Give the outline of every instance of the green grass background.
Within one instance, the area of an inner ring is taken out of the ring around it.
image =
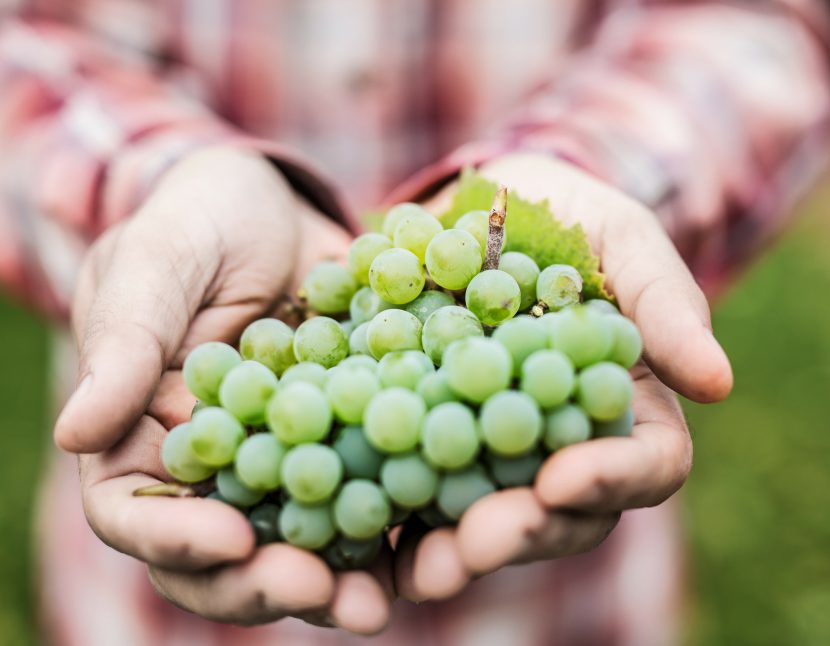
[[[825,646],[830,643],[830,288],[830,193],[830,189],[810,200],[794,228],[743,276],[718,306],[715,317],[716,332],[734,361],[736,388],[728,402],[715,406],[687,406],[696,448],[696,463],[685,493],[692,566],[692,599],[686,624],[686,642],[691,646],[780,645]],[[30,578],[33,560],[30,537],[31,515],[39,471],[49,447],[48,428],[51,412],[47,389],[48,336],[44,325],[33,316],[0,301],[0,644],[37,644]]]

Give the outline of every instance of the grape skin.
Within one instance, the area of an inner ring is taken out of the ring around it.
[[[240,339],[240,353],[244,359],[256,361],[266,366],[278,376],[282,375],[287,368],[296,363],[293,347],[294,331],[285,323],[277,319],[260,319],[247,326]]]
[[[388,352],[407,350],[421,350],[421,342],[422,324],[415,316],[404,310],[392,309],[380,313],[370,322],[367,331],[367,344],[372,356],[379,360]]]
[[[442,403],[447,402],[456,401],[457,397],[453,392],[450,387],[444,372],[439,370],[432,373],[426,374],[420,379],[416,387],[416,391],[424,400],[428,408],[432,408]]]
[[[343,475],[343,466],[338,454],[330,447],[321,444],[311,443],[297,446],[288,451],[283,459],[282,470],[283,485],[294,500],[306,504],[315,504],[324,502],[330,499],[341,482]]]
[[[466,307],[485,325],[495,326],[513,317],[518,311],[521,301],[521,293],[518,283],[510,274],[500,270],[486,270],[476,275],[470,282],[465,293]]]
[[[378,364],[378,374],[382,387],[387,388],[395,386],[415,390],[418,383],[423,376],[436,370],[430,359],[421,352],[410,350],[399,352],[391,352],[384,355]]]
[[[337,418],[348,424],[356,424],[362,421],[364,411],[370,400],[380,391],[381,383],[374,371],[361,367],[349,367],[340,365],[332,369],[326,384],[325,393]]]
[[[479,419],[484,442],[493,453],[506,457],[515,457],[527,452],[537,444],[542,432],[542,417],[537,404],[533,398],[523,392],[509,390],[496,393],[485,401],[481,409]]]
[[[249,425],[262,425],[265,420],[265,411],[268,402],[278,387],[278,380],[274,373],[261,363],[251,360],[246,360],[231,369],[226,375],[222,382],[219,393],[220,404],[244,424]]]
[[[456,340],[472,336],[483,337],[484,333],[481,323],[472,312],[462,307],[453,305],[437,309],[425,322],[421,339],[424,351],[435,364],[441,366],[444,353],[449,345]]]
[[[536,475],[543,462],[542,454],[537,449],[518,457],[508,458],[488,453],[487,460],[490,473],[494,481],[502,487],[517,487],[531,485],[535,480]]]
[[[192,452],[200,462],[208,466],[218,468],[232,463],[236,450],[245,438],[245,430],[238,420],[226,410],[218,407],[208,407],[195,414],[191,420],[189,437]]]
[[[445,292],[434,290],[425,290],[414,300],[405,307],[406,310],[417,317],[423,325],[433,312],[440,308],[455,305],[455,299],[450,295]]]
[[[542,317],[547,325],[551,347],[561,351],[569,357],[578,369],[603,360],[609,353],[612,347],[614,338],[608,322],[610,318],[593,309],[582,306],[575,306],[566,309],[548,318]]]
[[[162,462],[168,473],[181,482],[190,483],[199,482],[208,478],[214,473],[214,469],[201,463],[193,452],[190,443],[190,423],[183,423],[170,430],[163,441],[161,455]]]
[[[320,364],[313,362],[300,362],[288,368],[282,376],[279,382],[279,387],[284,387],[291,383],[300,382],[305,382],[313,384],[322,389],[325,385],[327,378],[327,369]]]
[[[356,326],[369,321],[380,312],[395,306],[380,298],[370,287],[363,287],[355,293],[350,302],[349,311],[351,319]]]
[[[418,204],[412,203],[401,203],[391,208],[385,217],[382,226],[382,233],[391,240],[394,236],[395,231],[398,225],[405,217],[415,214],[430,214]]]
[[[498,268],[512,276],[516,281],[520,289],[521,299],[519,311],[525,311],[536,303],[536,286],[540,271],[539,267],[535,261],[525,254],[518,252],[506,252],[500,258]]]
[[[348,570],[366,567],[374,561],[382,550],[384,542],[383,535],[378,535],[370,539],[361,541],[357,541],[341,535],[322,552],[323,559],[335,570]]]
[[[440,232],[432,239],[427,248],[425,260],[427,269],[432,279],[441,287],[451,290],[461,290],[465,288],[476,274],[480,271],[482,263],[480,245],[472,235],[462,229],[449,229]]]
[[[550,265],[540,272],[536,285],[536,295],[538,300],[552,310],[556,311],[579,302],[583,284],[582,277],[576,269],[569,265]]]
[[[524,361],[532,354],[539,350],[547,348],[548,342],[548,336],[543,326],[534,318],[527,316],[520,316],[503,322],[494,332],[492,338],[502,344],[511,354],[513,361],[513,375],[518,377],[521,373]]]
[[[369,325],[369,321],[358,325],[349,337],[349,351],[351,355],[371,355],[368,345],[367,334]]]
[[[613,344],[606,360],[612,361],[627,369],[633,367],[639,359],[642,352],[642,338],[635,324],[631,320],[620,315],[606,318],[606,324],[611,327],[613,338]]]
[[[570,445],[590,439],[591,435],[591,421],[583,409],[576,405],[568,404],[552,411],[547,417],[544,439],[544,446],[550,451],[555,451]]]
[[[257,541],[257,545],[261,545],[270,543],[277,542],[282,538],[279,529],[279,518],[281,511],[279,506],[269,503],[264,503],[252,509],[248,517],[250,523],[254,530]]]
[[[329,505],[305,505],[291,499],[283,508],[279,520],[279,530],[287,542],[298,547],[311,550],[318,550],[326,546],[336,536],[336,530],[332,519]]]
[[[309,305],[313,310],[321,314],[339,314],[349,311],[349,304],[358,286],[354,277],[349,270],[332,261],[323,261],[314,266],[303,281],[302,290]]]
[[[401,453],[413,449],[419,441],[421,424],[426,412],[426,406],[420,396],[409,390],[397,386],[380,391],[370,402],[365,411],[363,422],[364,432],[371,445],[378,450],[385,453]]]
[[[508,351],[496,340],[480,337],[469,337],[452,342],[444,353],[443,369],[450,387],[459,397],[474,403],[481,403],[490,396],[509,387],[512,372],[512,359]]]
[[[374,260],[370,268],[369,276],[371,288],[384,300],[395,305],[403,305],[415,299],[422,292],[425,282],[425,276],[421,261],[415,254],[405,249],[394,248],[381,252]]]
[[[344,484],[336,498],[333,507],[333,515],[336,526],[346,537],[357,540],[366,540],[380,534],[388,523],[391,516],[391,509],[386,493],[376,484],[366,479],[353,479]]]
[[[186,358],[183,365],[183,376],[185,383],[192,394],[206,404],[215,405],[219,403],[219,389],[224,376],[235,366],[241,363],[242,359],[237,351],[229,345],[221,342],[207,342],[198,346],[191,351]]]
[[[573,364],[565,354],[557,350],[539,350],[528,357],[522,366],[520,389],[532,396],[542,408],[549,409],[560,405],[566,401],[574,391],[576,380]]]
[[[244,440],[237,450],[234,467],[238,480],[252,490],[269,491],[277,489],[280,485],[281,464],[287,449],[270,433],[257,433]]]
[[[305,321],[297,328],[294,338],[294,351],[298,361],[309,361],[321,364],[327,368],[335,366],[349,354],[349,343],[347,335],[337,321],[327,317],[318,316]]]
[[[355,426],[349,426],[342,429],[331,447],[339,454],[343,465],[346,478],[360,478],[374,480],[378,478],[384,458],[367,440],[361,427]]]
[[[249,507],[258,503],[264,496],[266,492],[250,489],[237,479],[233,467],[226,467],[217,471],[216,478],[217,490],[224,501],[238,507]]]
[[[332,419],[332,409],[321,388],[311,383],[299,381],[281,387],[269,403],[267,411],[267,425],[281,442],[290,445],[321,440],[328,434]]]
[[[393,502],[398,506],[405,509],[417,509],[428,505],[433,499],[437,490],[439,478],[435,470],[415,452],[387,458],[381,469],[380,477],[382,485]]]
[[[361,285],[369,285],[369,270],[372,262],[379,253],[393,247],[390,237],[378,233],[370,232],[361,235],[354,239],[349,247],[348,260],[349,267],[357,282]]]
[[[435,466],[444,469],[459,469],[467,466],[476,458],[480,443],[474,415],[467,406],[456,402],[449,402],[438,405],[427,413],[423,424],[422,435],[423,452],[428,461]]]
[[[439,485],[437,495],[437,506],[449,519],[458,520],[469,507],[481,498],[497,490],[484,470],[480,465],[475,465],[464,471],[449,473],[443,476]]]
[[[609,362],[601,362],[584,369],[578,376],[577,389],[577,400],[590,417],[601,422],[608,422],[622,416],[630,404],[633,390],[631,378],[627,371],[617,364]]]
[[[632,409],[628,408],[621,416],[610,421],[604,422],[595,421],[593,425],[593,433],[595,437],[628,437],[632,435],[635,420]]]
[[[422,208],[419,212],[414,210],[400,219],[395,229],[393,240],[395,247],[408,250],[416,255],[420,264],[424,264],[427,247],[436,236],[443,231],[442,225],[436,218]]]

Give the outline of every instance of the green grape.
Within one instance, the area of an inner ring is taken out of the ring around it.
[[[613,345],[606,359],[613,362],[617,363],[627,369],[631,368],[638,360],[642,352],[642,338],[636,325],[630,320],[622,316],[611,316],[606,319],[606,324],[611,327],[613,338]]]
[[[489,454],[487,458],[490,473],[497,484],[502,487],[518,487],[530,485],[535,481],[536,475],[543,462],[542,454],[536,449],[526,454],[518,457],[510,458]]]
[[[214,473],[214,469],[201,463],[192,450],[190,440],[190,423],[183,423],[170,430],[162,444],[161,459],[166,470],[178,481],[188,483],[198,482],[207,479]]]
[[[632,409],[628,408],[622,416],[607,422],[601,422],[595,421],[593,425],[593,433],[594,437],[628,437],[632,434],[634,423],[634,417]]]
[[[205,465],[218,468],[232,463],[237,449],[245,438],[245,429],[231,413],[219,407],[209,407],[198,412],[193,416],[189,433],[191,450],[198,460]]]
[[[352,321],[357,325],[370,321],[380,312],[395,306],[383,300],[369,287],[361,287],[355,294],[351,300],[349,310]]]
[[[270,491],[278,488],[280,484],[280,474],[281,464],[287,449],[270,433],[257,433],[244,440],[238,449],[235,458],[235,470],[238,480],[250,489],[264,491]]]
[[[613,345],[613,335],[609,322],[610,318],[593,309],[582,306],[573,306],[546,320],[550,343],[553,348],[561,351],[569,357],[578,369],[603,360],[607,356]]]
[[[380,391],[381,382],[375,372],[362,367],[349,367],[341,365],[331,369],[325,388],[325,393],[336,417],[343,422],[349,424],[359,424],[362,420],[364,411],[370,400]]]
[[[367,333],[369,326],[369,322],[359,324],[349,337],[349,351],[351,355],[369,355],[371,354],[368,346]]]
[[[268,503],[264,503],[251,510],[248,517],[249,521],[254,529],[257,545],[261,545],[280,541],[281,537],[279,529],[279,519],[281,511],[280,507],[274,504]]]
[[[322,556],[329,566],[335,570],[350,570],[368,567],[377,558],[381,551],[384,543],[384,535],[377,535],[367,540],[357,541],[341,535],[322,552]]]
[[[267,367],[278,376],[282,375],[287,368],[296,363],[293,346],[294,331],[285,323],[277,319],[260,319],[250,324],[244,331],[240,340],[240,353],[244,359],[257,361]]]
[[[413,203],[401,203],[391,208],[385,216],[382,227],[382,233],[391,240],[393,237],[398,224],[408,215],[417,214],[422,214],[426,211],[420,205]]]
[[[209,407],[209,404],[206,403],[200,400],[197,400],[197,401],[194,405],[191,411],[191,418],[197,412],[205,408]]]
[[[408,303],[416,298],[423,289],[425,282],[425,276],[421,261],[416,255],[405,249],[394,248],[382,252],[375,258],[370,268],[369,277],[371,288],[384,300],[395,305],[400,305]]]
[[[232,504],[226,500],[221,496],[217,490],[214,490],[206,496],[207,499],[216,500],[225,504],[230,505]]]
[[[321,440],[328,434],[332,421],[332,412],[331,407],[323,391],[316,385],[301,380],[280,388],[269,403],[267,410],[267,422],[270,429],[281,442],[290,445]]]
[[[349,311],[349,304],[358,287],[355,278],[349,270],[333,261],[318,262],[306,276],[302,284],[301,290],[312,310],[321,314],[339,314]]]
[[[343,468],[339,455],[331,447],[315,443],[298,445],[288,451],[283,460],[282,467],[283,486],[294,499],[305,504],[313,504],[325,502],[332,496],[342,480]]]
[[[424,353],[412,350],[398,352],[391,352],[384,355],[378,365],[378,376],[383,387],[387,388],[395,386],[415,390],[420,379],[426,374],[434,372],[435,368],[431,360]]]
[[[428,408],[432,408],[442,403],[454,401],[458,400],[450,387],[445,373],[440,370],[431,373],[425,374],[419,381],[416,387],[416,391],[424,400]]]
[[[426,405],[420,396],[409,390],[397,387],[381,390],[369,403],[364,412],[364,432],[368,440],[373,447],[385,453],[399,453],[409,451],[417,445],[420,435],[420,427],[426,412]]]
[[[425,290],[414,300],[405,307],[406,310],[417,317],[423,325],[432,313],[438,309],[443,307],[455,305],[455,299],[450,295],[445,292],[434,290]]]
[[[499,343],[492,339],[477,337],[468,337],[451,343],[444,353],[443,366],[450,388],[459,396],[474,403],[481,403],[493,394],[505,389],[509,386],[512,373],[512,359],[510,353]]]
[[[441,365],[444,352],[449,345],[455,341],[467,337],[484,337],[484,332],[481,323],[472,312],[463,307],[453,305],[438,309],[425,321],[422,336],[422,340],[424,351],[435,364]]]
[[[420,520],[429,527],[436,528],[448,525],[453,525],[454,521],[445,515],[435,503],[434,503],[424,508],[417,510],[415,513]]]
[[[219,403],[219,388],[224,377],[230,369],[239,364],[242,360],[238,352],[229,345],[219,342],[207,342],[198,346],[191,351],[186,358],[183,365],[183,377],[186,385],[192,394],[206,404],[215,405]]]
[[[277,389],[278,381],[274,373],[268,368],[259,362],[251,360],[246,360],[231,369],[226,375],[220,387],[219,396],[221,405],[244,424],[249,425],[262,425],[265,420],[265,411],[268,402]]]
[[[548,334],[544,327],[534,318],[527,316],[522,316],[505,321],[493,333],[492,338],[502,344],[511,354],[513,361],[513,375],[518,377],[521,373],[524,361],[534,352],[547,348],[548,342]]]
[[[490,212],[483,210],[467,212],[458,219],[453,228],[463,230],[471,234],[477,241],[480,247],[482,262],[485,259],[489,233],[489,220]],[[505,230],[505,243],[507,239]]]
[[[436,235],[443,231],[442,225],[435,217],[421,208],[420,212],[413,210],[400,219],[395,229],[393,239],[395,247],[408,250],[417,256],[420,263],[424,263],[427,246]]]
[[[216,472],[216,483],[217,489],[221,497],[230,504],[237,507],[249,507],[258,503],[264,496],[266,492],[250,489],[237,479],[233,467],[225,467]]]
[[[389,352],[405,350],[421,350],[421,340],[422,324],[415,316],[404,310],[396,309],[390,309],[380,313],[370,322],[366,332],[367,344],[371,354],[376,359],[380,359]]]
[[[607,422],[615,419],[623,415],[631,402],[633,387],[631,377],[623,367],[611,362],[601,362],[584,369],[579,375],[577,381],[577,399],[581,406],[590,417],[598,421]]]
[[[347,338],[349,338],[351,334],[357,326],[349,319],[338,322],[340,326],[344,332]]]
[[[326,504],[318,505],[306,505],[292,499],[282,509],[279,520],[279,531],[288,543],[301,548],[311,550],[318,550],[323,548],[332,541],[336,534],[336,530],[331,515],[330,506]]]
[[[518,456],[531,450],[537,443],[542,433],[543,420],[536,401],[525,393],[518,391],[503,391],[495,394],[485,401],[480,412],[480,424],[484,442],[493,453],[507,457]]]
[[[480,245],[472,235],[462,229],[449,229],[440,232],[432,239],[427,248],[425,257],[426,267],[432,279],[441,287],[451,290],[460,290],[465,289],[474,276],[481,270],[482,261]]]
[[[354,479],[345,483],[338,494],[333,505],[333,514],[336,527],[347,537],[358,540],[365,540],[381,534],[391,518],[391,508],[386,494],[382,488],[370,480],[362,479]]]
[[[575,374],[573,364],[565,354],[557,350],[540,350],[535,352],[526,359],[522,367],[520,386],[521,390],[533,397],[542,408],[549,409],[560,405],[568,399],[574,390],[575,382]]]
[[[348,263],[352,273],[360,285],[369,285],[369,269],[374,258],[381,252],[393,247],[390,237],[377,233],[366,233],[359,236],[352,241],[348,254]]]
[[[591,435],[591,421],[583,410],[578,406],[571,404],[567,404],[551,412],[547,417],[544,438],[544,445],[550,451],[555,451],[569,445],[588,440]]]
[[[423,423],[422,434],[423,453],[429,462],[437,467],[445,469],[457,469],[465,467],[474,460],[478,452],[480,443],[474,415],[467,406],[457,402],[449,402],[438,405],[427,413]]]
[[[327,378],[327,369],[318,363],[310,362],[300,362],[288,368],[282,376],[279,382],[279,387],[284,387],[291,383],[300,382],[305,382],[313,384],[322,389],[325,385]]]
[[[447,517],[453,520],[458,520],[468,508],[481,498],[495,491],[495,486],[481,466],[475,465],[463,471],[445,474],[442,478],[437,490],[437,506]]]
[[[296,330],[294,340],[294,352],[299,362],[309,361],[318,363],[327,368],[335,366],[349,354],[349,342],[348,337],[337,321],[327,317],[318,316],[303,322]]]
[[[329,371],[344,367],[349,368],[363,368],[377,374],[378,366],[378,362],[370,356],[365,354],[356,354],[345,359],[339,364]]]
[[[569,265],[550,265],[539,273],[536,285],[536,298],[550,309],[556,311],[579,302],[583,284],[582,277],[576,269]]]
[[[346,478],[358,478],[374,480],[378,478],[383,460],[383,456],[373,448],[366,438],[361,427],[347,426],[341,430],[332,446],[340,457],[343,464],[344,471]]]
[[[392,456],[386,459],[381,469],[380,476],[381,483],[392,501],[399,507],[406,509],[416,509],[428,505],[433,499],[436,493],[438,485],[438,473],[415,452],[397,456]]]
[[[537,280],[540,274],[540,270],[537,264],[531,257],[519,252],[508,252],[501,255],[498,268],[512,276],[516,281],[520,289],[521,299],[519,311],[526,311],[536,303],[536,288]]]
[[[616,306],[607,300],[601,299],[593,299],[585,301],[584,306],[596,310],[601,313],[612,315],[619,315],[620,313]]]
[[[499,270],[485,270],[474,277],[468,285],[465,296],[466,306],[482,323],[492,326],[498,325],[516,314],[521,303],[521,293],[517,282],[510,274]]]

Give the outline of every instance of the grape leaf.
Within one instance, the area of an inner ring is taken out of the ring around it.
[[[547,200],[536,203],[528,202],[509,190],[506,226],[506,238],[505,251],[519,251],[533,258],[541,268],[554,264],[567,264],[577,269],[584,280],[583,294],[585,299],[598,298],[613,300],[612,296],[605,290],[604,276],[599,270],[599,259],[592,251],[582,227],[578,224],[566,228],[553,214]],[[450,209],[439,216],[445,228],[452,227],[461,216],[472,210],[490,210],[498,186],[468,168],[460,176],[458,186]]]

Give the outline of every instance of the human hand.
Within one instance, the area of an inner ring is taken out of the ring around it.
[[[698,402],[713,402],[725,398],[733,387],[729,361],[712,335],[707,301],[653,213],[623,194],[566,163],[538,155],[509,155],[485,166],[479,171],[529,200],[548,199],[554,213],[567,224],[580,223],[601,260],[609,288],[616,296],[624,314],[636,322],[644,339],[644,361],[633,369],[635,426],[631,438],[604,438],[567,447],[551,455],[541,468],[533,488],[506,489],[481,499],[466,512],[457,527],[406,532],[396,547],[396,586],[400,596],[417,601],[446,598],[457,593],[474,577],[489,573],[509,564],[551,559],[593,549],[612,531],[623,510],[660,504],[681,487],[692,465],[692,444],[684,418],[672,389]],[[453,187],[449,187],[425,206],[436,213],[446,206]]]
[[[188,350],[207,340],[235,342],[249,321],[271,314],[277,300],[319,259],[344,255],[350,242],[347,234],[297,197],[276,169],[261,156],[227,148],[217,148],[192,154],[170,170],[133,218],[107,232],[90,250],[80,276],[73,307],[73,326],[80,349],[80,384],[58,419],[54,437],[62,448],[80,454],[83,501],[89,524],[105,543],[148,564],[155,588],[175,604],[213,620],[245,624],[273,621],[288,615],[361,633],[372,633],[386,625],[392,584],[382,561],[373,574],[360,572],[333,574],[319,557],[282,543],[256,548],[253,531],[243,515],[228,505],[209,499],[172,499],[132,496],[134,489],[170,479],[160,461],[160,446],[169,428],[188,419],[195,400],[184,387],[180,369]]]

